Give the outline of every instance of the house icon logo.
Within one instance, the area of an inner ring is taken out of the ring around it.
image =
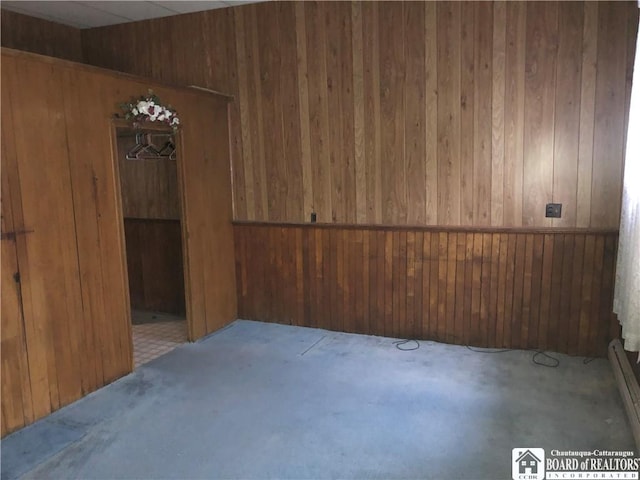
[[[513,480],[543,480],[545,476],[545,453],[543,448],[514,448],[512,451],[512,476]]]

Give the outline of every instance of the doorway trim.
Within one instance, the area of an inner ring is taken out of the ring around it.
[[[192,316],[188,245],[187,213],[184,189],[183,156],[183,141],[180,127],[175,130],[169,127],[148,122],[140,123],[142,130],[173,134],[176,151],[177,186],[180,209],[181,243],[183,268],[185,306],[185,313],[187,325],[187,341],[193,342],[191,322]],[[128,333],[130,357],[129,362],[129,370],[134,371],[134,355],[129,276],[127,261],[123,206],[118,149],[118,129],[132,129],[131,122],[121,119],[112,119],[110,131],[111,141],[111,159],[113,175],[115,182],[116,209],[118,234],[121,253],[122,267],[127,306],[127,317],[126,321]]]

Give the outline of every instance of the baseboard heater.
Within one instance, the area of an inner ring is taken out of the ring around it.
[[[636,452],[640,452],[640,387],[621,343],[619,339],[615,339],[609,344],[608,355],[622,397],[632,430],[636,446]]]

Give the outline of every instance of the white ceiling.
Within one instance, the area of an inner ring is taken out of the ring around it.
[[[256,3],[256,0],[195,1],[32,1],[7,1],[1,0],[0,6],[5,9],[24,14],[79,28],[90,28],[182,14],[232,6],[249,3]]]

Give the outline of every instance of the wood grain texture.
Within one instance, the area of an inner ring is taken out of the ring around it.
[[[618,224],[622,189],[622,169],[625,147],[623,143],[626,129],[625,122],[626,104],[626,65],[631,59],[626,57],[634,52],[627,52],[627,48],[611,48],[615,43],[623,43],[627,39],[628,22],[627,17],[629,10],[626,3],[612,3],[598,4],[598,46],[595,108],[594,113],[595,119],[591,192],[592,205],[590,225],[597,226]]]
[[[189,339],[193,341],[222,327],[236,318],[235,266],[233,255],[234,243],[232,225],[230,167],[229,163],[228,110],[227,100],[219,96],[198,97],[194,95],[176,96],[175,106],[190,114],[192,126],[181,131],[180,140],[181,147],[178,151],[178,180],[182,191],[183,255],[185,263],[185,283]]]
[[[79,62],[83,60],[81,37],[81,30],[76,28],[7,10],[2,9],[0,15],[0,40],[2,47],[26,51]]]
[[[553,189],[554,147],[555,130],[554,125],[556,65],[557,61],[558,15],[558,4],[548,4],[540,2],[527,2],[527,11],[525,67],[525,105],[523,193],[525,201],[523,203],[523,225],[532,226],[551,226],[551,220],[545,217],[545,206],[552,197]]]
[[[577,226],[577,184],[580,131],[580,90],[574,87],[581,84],[583,25],[584,12],[581,4],[569,2],[561,2],[558,11],[558,23],[565,28],[559,28],[558,41],[555,104],[554,158],[562,158],[563,162],[553,162],[553,202],[563,204],[563,216],[559,219],[553,219],[552,224],[556,226]]]
[[[583,356],[604,356],[610,337],[611,325],[617,321],[611,315],[613,267],[617,234],[597,231],[565,232],[520,230],[510,233],[457,229],[420,228],[315,226],[239,223],[234,226],[238,275],[239,317],[244,318],[367,334],[435,340],[458,344],[497,348],[543,349]],[[272,285],[278,285],[278,294],[270,294],[270,306],[262,304],[263,292],[273,292]],[[297,277],[291,251],[300,255],[302,267]],[[255,259],[267,256],[270,260],[256,269]],[[306,248],[299,237],[313,239],[312,248]],[[298,304],[300,298],[304,299],[304,307]]]
[[[195,339],[218,328],[236,318],[236,300],[230,176],[227,98],[190,89],[169,87],[149,81],[70,62],[2,48],[2,190],[3,234],[16,230],[30,232],[17,235],[12,245],[3,241],[2,324],[3,412],[2,435],[21,427],[130,372],[133,367],[129,296],[115,128],[123,123],[112,119],[118,104],[151,88],[179,111],[184,125],[179,134],[178,190],[187,192],[181,214],[186,226],[176,234],[186,243],[185,275],[190,338]],[[21,275],[18,290],[12,275],[17,272]],[[87,122],[86,108],[91,103],[93,115]],[[164,240],[176,240],[175,231]],[[147,248],[150,242],[144,239],[140,248]],[[38,131],[38,141],[33,141],[33,132]]]
[[[523,189],[524,147],[525,99],[525,71],[527,10],[525,2],[508,2],[507,7],[505,69],[505,111],[504,115],[505,129],[505,152],[503,170],[503,202],[503,226],[517,227],[523,225],[523,204],[525,200],[522,195]]]
[[[632,2],[497,2],[354,2],[267,3],[247,6],[82,31],[83,45],[88,63],[177,82],[192,83],[233,94],[239,107],[230,113],[232,143],[241,154],[233,154],[233,172],[244,172],[244,182],[234,178],[235,220],[305,222],[313,209],[321,222],[338,223],[416,225],[579,227],[617,227],[628,85],[624,77],[632,62],[634,26],[639,12]],[[546,202],[562,201],[564,217],[553,222],[543,216]],[[184,55],[170,54],[196,42],[199,47]]]
[[[177,176],[177,161],[166,158],[152,159],[128,160],[125,155],[136,145],[135,134],[132,130],[120,130],[118,137],[118,154],[123,214],[125,218],[180,220],[180,207]],[[162,148],[167,139],[161,137],[157,137],[158,148]]]
[[[130,299],[132,309],[172,313],[178,315],[185,315],[186,311],[182,253],[181,228],[179,221],[173,221],[130,219],[125,218],[124,222]]]
[[[17,246],[16,239],[9,237],[8,233],[16,230],[15,225],[12,197],[20,197],[19,186],[13,184],[13,193],[9,180],[9,171],[15,174],[16,161],[13,137],[13,123],[10,116],[2,115],[2,147],[1,167],[3,171],[1,197],[1,276],[2,288],[1,295],[2,309],[0,313],[2,333],[0,355],[2,374],[1,394],[3,399],[2,404],[1,430],[3,434],[34,420],[34,411],[28,360],[28,351],[22,305],[22,290],[19,279],[15,275],[19,273]],[[6,109],[9,101],[7,92],[2,90],[2,101]]]

